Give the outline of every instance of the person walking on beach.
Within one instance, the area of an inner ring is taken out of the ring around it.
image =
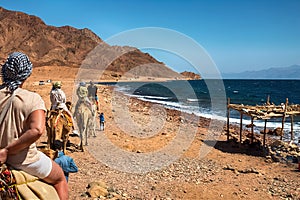
[[[104,132],[104,123],[105,121],[103,112],[102,114],[101,112],[99,116],[100,124],[100,130],[103,130]]]
[[[66,155],[63,153],[62,142],[57,140],[54,143],[54,150],[58,151],[57,157],[56,157],[54,161],[61,167],[64,173],[65,177],[68,183],[69,177],[69,173],[74,173],[78,172],[78,168],[74,161],[71,157]]]
[[[68,199],[68,186],[62,170],[59,165],[52,160],[43,153],[37,150],[36,142],[42,135],[45,131],[45,117],[46,109],[45,104],[40,95],[22,88],[23,84],[32,73],[32,64],[26,54],[18,52],[13,52],[2,66],[2,84],[0,88],[0,163],[5,163],[16,169],[22,170],[30,174],[38,177],[48,183],[54,186],[61,200],[65,200]]]

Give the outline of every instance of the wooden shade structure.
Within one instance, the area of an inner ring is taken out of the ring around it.
[[[254,120],[264,120],[264,128],[263,145],[265,145],[266,135],[266,130],[267,120],[271,119],[272,118],[281,118],[282,120],[281,135],[281,140],[283,133],[284,125],[286,118],[290,118],[291,124],[291,140],[295,139],[294,138],[293,129],[293,124],[294,116],[296,115],[300,115],[300,105],[296,104],[290,105],[288,105],[288,100],[287,98],[285,104],[278,105],[270,104],[269,101],[269,96],[267,102],[265,105],[260,105],[252,106],[240,104],[231,104],[230,102],[230,98],[228,98],[227,107],[227,140],[229,140],[229,127],[230,109],[237,110],[240,114],[240,144],[242,140],[242,123],[243,115],[248,115],[251,119],[251,133],[252,135],[251,142],[253,142],[254,135],[253,130],[254,123],[253,125]]]

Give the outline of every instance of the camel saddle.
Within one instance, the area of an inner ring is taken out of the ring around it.
[[[19,170],[10,169],[4,164],[2,164],[0,174],[0,199],[26,200],[59,200],[59,197],[54,187],[44,182],[36,177],[29,174],[23,171]]]
[[[73,126],[72,119],[72,118],[66,111],[62,110],[56,111],[58,110],[52,110],[50,111],[50,115],[51,117],[52,113],[55,113],[57,115],[55,120],[55,124],[54,127],[56,127],[58,122],[60,118],[61,117],[65,118],[67,121],[69,127],[72,127]]]

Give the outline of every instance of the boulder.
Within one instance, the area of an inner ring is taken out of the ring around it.
[[[276,128],[275,128],[273,132],[275,134],[273,135],[280,136],[281,136],[285,133],[282,132],[282,128],[278,127]]]
[[[266,134],[271,135],[275,134],[273,132],[273,131],[267,128],[266,129]],[[264,134],[264,130],[261,130],[260,133],[263,134]]]
[[[106,197],[108,194],[109,193],[107,188],[108,188],[105,182],[101,181],[96,181],[98,182],[93,182],[89,183],[87,189],[88,187],[87,193],[90,197],[95,198],[102,197]]]

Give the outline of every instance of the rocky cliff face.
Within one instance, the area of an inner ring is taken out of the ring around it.
[[[98,36],[88,29],[77,29],[69,26],[57,27],[46,25],[40,18],[20,12],[10,11],[0,7],[0,57],[3,62],[7,58],[8,54],[14,51],[19,51],[23,52],[29,56],[34,66],[34,67],[47,66],[59,66],[80,67],[82,63],[91,51],[100,44],[104,47],[106,52],[119,55],[114,60],[106,63],[111,58],[106,58],[102,55],[100,61],[103,61],[107,65],[106,69],[111,73],[116,73],[120,76],[125,73],[139,66],[151,63],[152,64],[159,65],[159,67],[152,67],[152,65],[147,65],[145,70],[140,69],[131,73],[138,74],[143,72],[146,76],[163,77],[174,77],[179,76],[179,74],[166,67],[163,63],[159,62],[150,55],[142,52],[135,48],[130,47],[110,46],[104,43]],[[144,73],[147,70],[147,74]]]
[[[181,73],[180,74],[188,79],[193,80],[197,80],[201,79],[201,76],[198,74],[194,74],[196,73],[190,72],[185,71]]]
[[[78,66],[85,57],[87,53],[95,47],[101,40],[100,38],[88,29],[83,29],[79,30],[69,26],[58,27],[48,26],[39,18],[19,12],[10,11],[0,8],[0,48],[1,46],[0,57],[4,60],[11,51],[21,51],[27,54],[33,62],[34,66],[55,65],[59,65]]]

